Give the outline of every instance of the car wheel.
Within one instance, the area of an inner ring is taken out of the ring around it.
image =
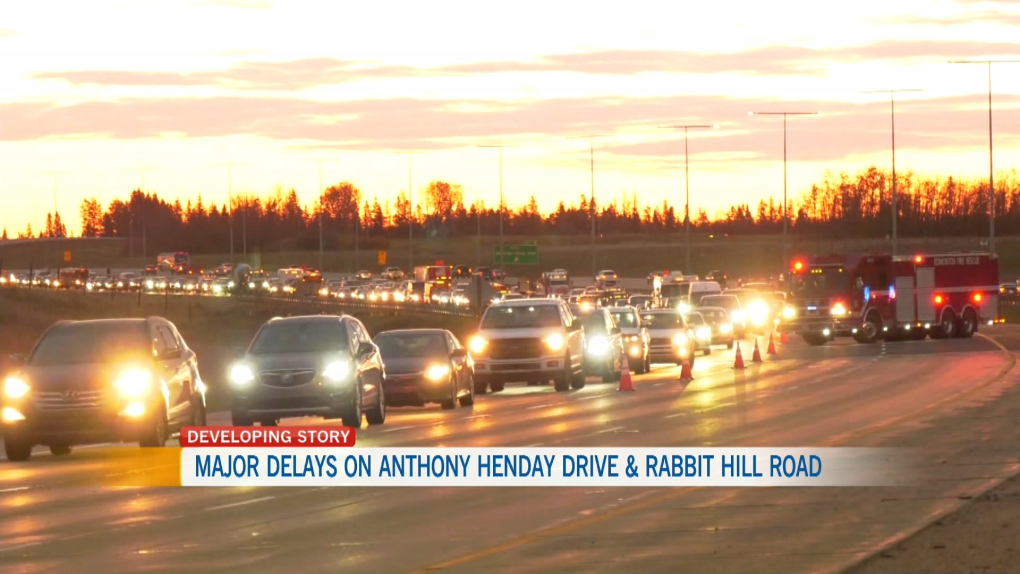
[[[828,339],[820,334],[816,333],[804,333],[802,336],[803,340],[810,345],[815,346],[820,346],[825,345],[828,341]]]
[[[207,425],[207,414],[205,405],[200,402],[198,404],[193,406],[191,426],[201,427]]]
[[[863,343],[868,344],[876,342],[879,336],[882,332],[882,318],[877,312],[873,311],[868,313],[863,324],[854,335],[854,339],[859,343]]]
[[[31,442],[21,437],[10,435],[4,436],[4,441],[5,449],[8,460],[17,462],[28,461],[31,457],[33,445]]]
[[[505,381],[493,381],[489,383],[489,387],[492,392],[502,392],[505,387]]]
[[[977,323],[976,313],[971,309],[967,309],[963,314],[962,318],[958,322],[955,335],[959,338],[971,338],[976,331]]]
[[[489,385],[484,381],[479,381],[473,377],[472,378],[474,389],[474,393],[477,395],[483,395],[487,393]]]
[[[375,405],[365,413],[368,421],[370,425],[379,425],[384,424],[386,417],[386,404],[383,387],[381,384],[377,388],[376,401]]]
[[[468,394],[464,395],[459,398],[460,405],[464,407],[468,407],[473,406],[474,402],[474,398],[476,386],[473,376],[469,374],[468,385]]]
[[[274,417],[265,417],[259,419],[260,425],[264,427],[274,427],[278,426],[279,419]]]
[[[734,347],[734,342],[733,340],[729,340],[731,341],[727,342],[726,347],[728,350],[732,350]]]
[[[441,406],[443,410],[450,410],[454,409],[458,406],[456,378],[457,377],[456,373],[451,375],[450,382],[451,389],[450,392],[450,398],[446,400],[441,401]]]
[[[244,416],[237,411],[231,411],[231,422],[232,426],[237,426],[241,427],[252,426],[254,421],[251,417]]]
[[[955,314],[950,310],[946,310],[942,316],[942,321],[929,331],[929,335],[934,339],[944,339],[952,337],[955,333],[956,329],[956,319]]]
[[[707,356],[711,354],[711,352],[712,352],[710,347],[705,347],[707,348],[703,349],[703,355]]]
[[[360,389],[361,383],[358,379],[356,386],[359,387],[355,392],[355,396],[351,404],[346,406],[341,413],[341,420],[344,426],[356,428],[360,428],[362,421],[362,402]]]
[[[140,447],[161,447],[165,446],[168,429],[168,423],[165,414],[161,411],[154,421],[150,429],[145,432],[139,442]]]
[[[63,456],[71,454],[71,446],[66,444],[54,444],[49,446],[50,453],[54,456]]]

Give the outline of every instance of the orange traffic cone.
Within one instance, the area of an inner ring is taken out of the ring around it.
[[[625,391],[635,391],[629,367],[629,362],[626,355],[623,356],[623,364],[618,391],[624,392]]]
[[[782,331],[780,334],[780,344],[784,344],[788,343],[788,336],[786,331]]]
[[[777,355],[777,351],[775,346],[774,341],[773,333],[771,331],[770,334],[769,343],[767,349],[767,353],[769,356],[773,356]]]
[[[745,367],[740,347],[739,340],[736,345],[736,350],[734,368],[737,369],[744,369]]]
[[[762,359],[757,337],[753,340],[755,342],[753,351],[752,362],[757,363],[761,363]]]
[[[684,358],[682,364],[682,368],[680,378],[681,381],[689,381],[693,380],[693,376],[690,362],[688,358]]]

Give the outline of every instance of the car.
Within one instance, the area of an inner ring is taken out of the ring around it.
[[[623,344],[621,330],[616,324],[611,314],[605,308],[597,308],[590,311],[578,317],[584,332],[585,345],[583,361],[583,368],[586,376],[601,376],[604,382],[619,381],[622,372],[623,362]]]
[[[730,314],[725,308],[719,307],[697,307],[696,312],[700,314],[711,331],[711,337],[710,341],[712,345],[725,345],[727,349],[732,349],[734,345],[734,337]]]
[[[385,279],[387,279],[395,281],[403,279],[405,274],[399,267],[388,267],[382,272],[381,276]]]
[[[211,282],[209,292],[216,296],[225,296],[229,295],[234,282],[224,277],[221,277]]]
[[[596,285],[600,287],[611,287],[616,285],[619,278],[617,272],[607,269],[598,272],[595,279]]]
[[[572,288],[569,292],[568,299],[575,299],[585,294],[586,291],[585,288]]]
[[[145,318],[60,321],[46,330],[27,357],[14,356],[18,366],[3,383],[3,410],[4,438],[7,457],[13,461],[29,461],[34,445],[47,445],[53,455],[69,455],[72,446],[112,441],[135,442],[144,447],[162,447],[172,433],[184,426],[203,426],[206,422],[206,388],[199,374],[196,355],[187,345],[173,323],[162,317]]]
[[[389,406],[413,405],[420,406],[429,403],[439,403],[443,409],[452,409],[458,406],[473,406],[475,394],[473,364],[466,350],[451,332],[441,329],[406,329],[381,332],[373,338],[384,361],[386,377],[384,383],[386,399]]]
[[[386,416],[386,402],[384,384],[384,363],[366,328],[358,319],[347,315],[312,315],[271,319],[262,325],[247,348],[240,352],[230,371],[230,387],[233,398],[232,421],[235,426],[250,426],[256,422],[264,426],[276,426],[280,418],[317,415],[329,419],[340,418],[345,426],[360,428],[363,413],[370,425],[384,424]]]
[[[634,307],[615,307],[609,309],[609,312],[620,329],[625,353],[629,364],[636,374],[643,374],[649,372],[651,366],[648,331],[641,326],[639,310]]]
[[[750,326],[750,330],[755,333],[766,333],[772,326],[772,321],[775,317],[772,307],[763,294],[757,290],[745,287],[738,289],[728,289],[723,292],[735,296],[739,299],[744,312],[745,322]]]
[[[650,357],[652,362],[682,364],[684,360],[688,360],[692,369],[695,361],[695,336],[682,315],[676,309],[654,309],[641,312],[642,326],[647,330],[650,340]]]
[[[686,320],[693,331],[695,336],[695,351],[701,350],[704,355],[711,355],[711,345],[712,333],[711,328],[701,313],[697,311],[691,311],[684,316]]]
[[[506,383],[515,381],[534,382],[553,380],[556,391],[584,388],[585,380],[583,370],[584,336],[580,323],[565,303],[557,299],[524,299],[496,303],[485,309],[476,334],[470,339],[468,347],[475,366],[475,394],[484,394],[489,388],[494,392],[502,391]]]
[[[649,308],[651,305],[653,300],[652,296],[648,295],[631,295],[627,300],[628,305],[635,308],[642,309]]]
[[[695,309],[706,307],[721,307],[725,309],[729,315],[734,337],[738,339],[743,338],[746,334],[746,320],[744,311],[739,298],[732,294],[708,295],[702,298]]]
[[[373,275],[371,271],[364,270],[360,270],[356,273],[355,278],[362,280],[367,280],[372,279]]]
[[[453,277],[458,278],[469,278],[474,274],[474,270],[471,266],[467,265],[456,265],[453,271]]]

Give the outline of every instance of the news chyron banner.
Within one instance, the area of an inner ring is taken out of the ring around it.
[[[681,447],[558,448],[552,447],[356,447],[356,429],[337,426],[295,427],[187,427],[181,431],[181,448],[145,449],[109,449],[123,451],[125,469],[111,475],[118,484],[141,486],[227,487],[280,486],[298,487],[345,486],[368,487],[665,487],[674,486],[723,487],[890,486],[917,484],[920,457],[910,449],[842,447],[753,448]],[[144,460],[130,463],[128,452],[143,451]]]

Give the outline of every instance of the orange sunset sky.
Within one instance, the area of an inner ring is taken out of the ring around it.
[[[367,197],[391,199],[407,187],[407,159],[392,152],[415,149],[413,176],[416,190],[435,178],[464,185],[466,200],[498,201],[497,150],[475,147],[498,142],[519,145],[504,151],[504,190],[512,207],[534,194],[545,211],[589,192],[588,142],[566,138],[587,133],[613,134],[595,141],[595,189],[601,202],[637,191],[642,203],[683,202],[683,135],[656,128],[664,123],[718,123],[718,130],[690,135],[692,213],[782,194],[782,120],[747,116],[749,111],[821,111],[824,115],[789,120],[790,194],[794,197],[824,173],[890,164],[889,99],[863,90],[924,88],[897,96],[897,168],[929,174],[988,177],[987,68],[946,63],[951,59],[1020,59],[1020,2],[967,0],[749,1],[513,1],[91,0],[7,2],[0,21],[0,222],[12,235],[53,208],[53,171],[57,171],[58,208],[72,233],[79,232],[78,207],[83,197],[96,196],[105,204],[139,186],[143,167],[146,187],[164,197],[225,202],[228,170],[218,164],[234,162],[233,191],[266,195],[277,185],[296,189],[306,205],[317,197],[319,157],[325,158],[324,182],[354,181]],[[1020,63],[994,67],[995,168],[1020,167]]]

